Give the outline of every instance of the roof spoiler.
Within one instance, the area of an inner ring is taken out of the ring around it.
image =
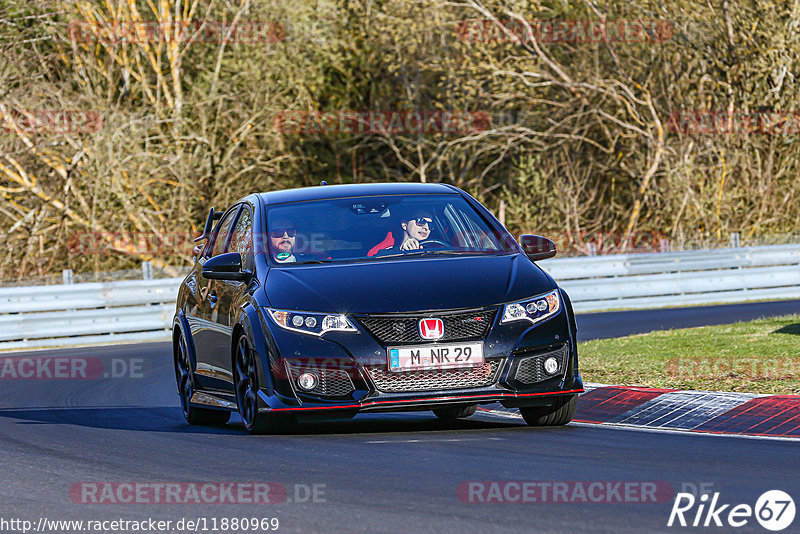
[[[214,221],[220,219],[225,212],[216,212],[213,207],[211,207],[205,225],[204,229],[204,233],[200,236],[194,239],[194,242],[202,241],[210,237],[213,227]]]

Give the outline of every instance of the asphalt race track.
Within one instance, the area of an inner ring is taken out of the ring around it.
[[[169,343],[151,343],[35,352],[24,355],[89,359],[90,379],[1,379],[0,418],[2,481],[0,488],[0,519],[47,520],[171,520],[207,518],[207,532],[213,532],[211,518],[279,518],[279,532],[484,532],[625,532],[698,530],[667,525],[675,492],[698,486],[719,494],[720,503],[754,505],[760,493],[776,488],[800,499],[798,442],[614,429],[590,425],[534,429],[517,420],[482,412],[449,428],[428,412],[360,415],[351,421],[302,423],[293,436],[248,436],[236,417],[225,428],[190,427],[182,420],[175,388]],[[471,482],[490,487],[489,481],[534,481],[542,484],[570,482],[613,484],[619,482],[648,483],[671,491],[656,502],[616,502],[587,502],[571,493],[570,502],[471,502],[463,488]],[[236,504],[198,504],[194,501],[152,503],[149,497],[135,498],[133,503],[114,502],[119,492],[94,505],[82,490],[124,482],[146,486],[177,482],[272,483],[286,492],[280,503],[246,504],[247,495]],[[631,315],[594,314],[579,316],[580,327],[590,332],[605,332],[631,321]],[[672,310],[658,310],[654,321],[678,321]],[[753,518],[740,531],[766,532]],[[636,321],[643,321],[646,312],[635,312]]]

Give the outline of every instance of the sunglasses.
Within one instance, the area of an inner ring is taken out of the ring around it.
[[[433,230],[434,226],[432,221],[428,219],[422,218],[424,217],[420,217],[418,218],[410,219],[413,221],[419,226],[427,226],[429,230]]]
[[[284,232],[288,237],[295,237],[296,233],[296,229],[292,228],[277,228],[269,232],[272,238],[280,238],[284,236]]]

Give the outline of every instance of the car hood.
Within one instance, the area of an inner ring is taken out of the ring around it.
[[[269,268],[266,279],[266,291],[272,308],[335,313],[388,313],[478,307],[520,300],[546,292],[557,287],[552,279],[522,254],[436,257],[382,260],[357,263],[280,267]]]

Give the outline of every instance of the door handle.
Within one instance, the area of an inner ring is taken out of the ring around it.
[[[211,290],[213,291],[208,295],[208,298],[210,302],[212,307],[217,303],[218,299],[217,295],[215,290]]]

